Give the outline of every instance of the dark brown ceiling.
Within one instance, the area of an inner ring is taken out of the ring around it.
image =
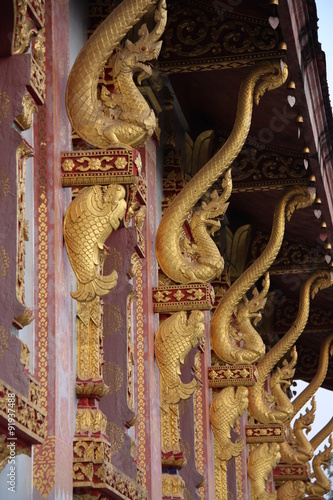
[[[238,68],[201,71],[174,72],[168,76],[173,90],[188,125],[188,132],[194,141],[203,130],[213,129],[218,137],[221,130],[228,134],[232,129],[235,117],[240,84],[249,67],[239,67]],[[290,73],[296,82],[297,91],[288,88],[289,78],[287,83],[277,90],[272,91],[263,96],[259,105],[254,109],[250,136],[258,140],[264,151],[266,147],[303,154],[305,146],[309,145],[310,124],[299,68],[295,66],[295,58],[291,57]],[[260,228],[269,234],[272,226],[272,219],[275,205],[282,192],[280,185],[280,189],[260,190],[244,192],[234,192],[231,197],[226,220],[233,232],[242,224],[251,224],[254,230]],[[304,246],[318,246],[322,256],[321,267],[329,268],[324,259],[325,254],[330,256],[330,251],[325,249],[325,242],[319,238],[326,231],[320,226],[325,219],[325,207],[317,204],[309,208],[296,211],[291,221],[286,223],[285,240],[304,242]],[[205,5],[209,7],[220,5],[234,13],[268,20],[268,16],[278,16],[277,8],[264,1],[216,2],[209,0],[192,3],[194,7]],[[299,285],[309,275],[300,268],[297,274],[286,271],[285,274],[273,274],[271,280],[271,289],[279,289],[288,300],[298,300]],[[318,294],[312,305],[328,310],[333,309],[333,287]],[[265,130],[271,130],[272,117],[283,115],[284,127],[279,127],[278,131],[274,130],[270,141],[262,142],[259,138],[265,137]],[[312,137],[311,151],[307,179],[309,187],[315,185],[309,182],[312,167],[317,166],[317,156],[313,147],[316,139]],[[327,334],[332,326],[328,323],[327,328],[317,332],[311,330],[311,338],[316,340],[314,350],[318,351],[321,339]],[[301,339],[304,339],[304,352],[308,347],[310,335],[305,332]],[[296,104],[292,108],[288,103],[288,96],[296,97]],[[318,219],[313,212],[322,208],[323,214]],[[194,40],[195,23],[188,28]],[[189,2],[184,0],[176,3],[188,8]],[[320,192],[321,179],[317,179],[316,185]],[[289,48],[285,53],[285,59],[288,64]],[[303,116],[304,123],[297,121],[299,115]],[[326,385],[332,389],[333,378]],[[286,26],[283,32],[290,31],[291,27]],[[283,40],[279,25],[279,37]],[[231,3],[236,6],[231,9]],[[329,228],[331,223],[327,221]]]

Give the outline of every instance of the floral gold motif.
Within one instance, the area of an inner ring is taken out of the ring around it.
[[[0,324],[0,358],[3,357],[8,347],[9,343],[9,337],[8,333],[2,324],[1,326]]]
[[[7,95],[6,91],[0,91],[0,125],[2,121],[6,119],[9,111],[10,101],[8,94]]]
[[[0,249],[0,278],[4,278],[6,275],[9,268],[9,256],[4,246],[1,246]]]
[[[10,187],[9,182],[9,178],[4,170],[5,169],[0,168],[0,200],[6,197],[9,191]]]
[[[48,436],[43,446],[38,446],[34,448],[33,475],[33,485],[45,499],[49,495],[55,483],[55,436]]]

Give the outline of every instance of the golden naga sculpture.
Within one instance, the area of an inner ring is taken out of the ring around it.
[[[220,276],[224,266],[224,261],[216,245],[211,237],[220,227],[220,221],[215,218],[224,215],[229,204],[224,202],[231,196],[232,186],[231,171],[228,170],[221,185],[224,190],[223,195],[219,197],[216,190],[211,195],[211,200],[208,204],[203,201],[200,208],[194,211],[190,223],[191,233],[194,243],[192,243],[186,236],[184,242],[184,246],[187,256],[190,256],[192,260],[202,265],[208,266],[216,271],[216,276]],[[181,270],[187,277],[189,281],[192,280],[196,281],[196,276],[189,268],[185,267]],[[210,231],[207,227],[211,227]]]
[[[315,393],[321,386],[325,379],[328,369],[330,356],[332,355],[330,348],[333,341],[333,333],[328,335],[322,343],[320,349],[319,359],[318,366],[316,374],[307,387],[294,399],[292,403],[293,407],[294,415],[296,415],[300,410],[311,398]]]
[[[248,460],[248,475],[250,479],[251,491],[251,497],[255,500],[275,500],[277,496],[276,491],[269,493],[266,489],[266,482],[269,475],[279,462],[280,460],[279,443],[263,443],[255,448],[251,453]]]
[[[179,283],[200,282],[208,282],[220,275],[223,269],[223,261],[219,253],[214,250],[212,257],[213,261],[211,266],[206,258],[191,261],[183,254],[180,239],[184,223],[189,214],[200,199],[220,177],[224,175],[243,147],[251,125],[253,106],[253,99],[258,104],[260,98],[266,91],[280,87],[286,80],[288,72],[284,63],[282,72],[280,62],[261,62],[251,69],[241,84],[238,100],[238,104],[235,122],[230,136],[222,147],[190,181],[182,190],[165,211],[159,226],[156,237],[156,253],[159,264],[164,273],[172,280]],[[211,255],[211,242],[207,231],[205,240],[198,242],[197,254],[202,257],[207,257]]]
[[[227,387],[220,391],[213,399],[210,408],[210,419],[214,435],[218,445],[218,449],[217,456],[220,460],[225,461],[237,456],[241,453],[244,447],[244,442],[239,436],[234,444],[231,440],[231,430],[241,415],[242,416],[248,405],[248,388],[240,386],[236,389],[233,387]]]
[[[289,428],[288,436],[288,440],[280,444],[281,461],[288,464],[300,463],[304,464],[311,459],[312,459],[314,452],[310,442],[306,437],[304,433],[308,434],[311,430],[311,426],[313,423],[315,418],[316,404],[314,396],[311,402],[311,409],[306,409],[304,414],[301,414],[294,424],[293,429]]]
[[[165,389],[164,396],[166,403],[178,403],[180,399],[188,399],[195,391],[197,384],[195,379],[188,383],[183,383],[180,378],[180,365],[185,363],[185,358],[192,348],[196,346],[203,335],[204,331],[204,315],[202,311],[193,310],[188,319],[186,311],[181,311],[173,314],[164,321],[158,328],[155,339],[155,355]]]
[[[328,423],[311,439],[311,446],[312,446],[315,451],[321,443],[333,432],[333,416]]]
[[[322,497],[325,494],[331,491],[331,485],[329,480],[323,470],[326,470],[332,457],[333,443],[333,437],[331,434],[329,441],[329,445],[324,447],[324,450],[316,454],[312,462],[312,467],[313,471],[310,477],[313,479],[316,479],[314,483],[306,483],[306,494],[310,496],[310,495]]]
[[[296,186],[283,193],[274,210],[272,231],[268,244],[260,256],[229,288],[220,302],[212,318],[210,334],[212,347],[220,359],[230,364],[255,363],[264,355],[264,345],[260,335],[251,323],[251,318],[258,317],[259,310],[265,303],[262,295],[262,304],[253,303],[254,309],[249,309],[241,325],[238,325],[239,333],[235,339],[233,335],[232,318],[234,313],[249,290],[268,269],[275,259],[282,244],[285,228],[285,219],[289,220],[296,209],[307,207],[313,203],[315,196],[309,192],[308,188],[304,186]],[[235,343],[239,340],[243,340],[244,344],[241,348]],[[266,284],[263,289],[268,289]]]
[[[257,381],[255,385],[249,389],[249,408],[251,413],[257,421],[264,423],[285,422],[291,419],[294,413],[293,407],[286,395],[283,397],[281,385],[275,384],[273,389],[274,397],[281,397],[282,406],[276,400],[276,406],[272,408],[271,403],[266,400],[264,388],[266,380],[275,366],[295,343],[305,328],[308,319],[310,307],[310,299],[315,297],[318,291],[326,288],[332,285],[332,277],[330,272],[325,270],[320,270],[311,274],[301,287],[298,313],[294,323],[288,331],[280,340],[264,357],[257,365]],[[277,373],[276,377],[282,374]],[[272,384],[276,383],[273,379]]]
[[[138,83],[150,76],[152,71],[149,61],[156,59],[159,54],[162,42],[157,42],[164,30],[166,23],[166,2],[162,0],[156,13],[155,18],[157,24],[150,34],[145,24],[139,30],[140,39],[136,43],[126,40],[124,47],[119,49],[120,43],[127,33],[139,20],[156,1],[152,0],[124,0],[111,13],[107,18],[96,30],[86,43],[77,57],[69,76],[66,91],[66,107],[68,116],[73,128],[81,138],[93,146],[99,148],[105,148],[119,144],[137,147],[153,134],[156,124],[155,115],[134,83],[133,75],[139,72]],[[98,97],[98,81],[107,60],[114,53],[112,63],[112,76],[115,92],[111,94],[104,86]]]
[[[313,397],[311,410],[307,409],[305,415],[301,415],[294,425],[293,430],[289,429],[291,434],[287,442],[280,444],[281,460],[286,463],[295,463],[297,462],[304,463],[312,458],[314,451],[311,442],[305,437],[304,432],[307,434],[311,431],[311,426],[314,420],[316,404]],[[295,399],[292,403],[293,411],[293,417],[297,414],[302,407],[306,404],[322,384],[326,376],[328,368],[330,355],[330,347],[333,340],[333,334],[329,334],[321,345],[318,366],[316,374],[309,384]]]
[[[277,493],[277,500],[303,500],[305,496],[305,483],[299,479],[295,481],[287,481],[278,488]]]
[[[112,185],[104,187],[98,186],[86,187],[80,191],[70,204],[66,212],[64,220],[64,236],[67,253],[78,282],[78,288],[76,292],[72,292],[70,296],[79,301],[91,301],[97,296],[103,296],[110,292],[116,285],[118,276],[116,270],[107,276],[101,276],[102,267],[106,251],[104,243],[113,230],[117,229],[126,212],[125,189],[120,185]]]

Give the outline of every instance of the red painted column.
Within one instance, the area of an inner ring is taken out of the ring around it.
[[[36,343],[35,371],[42,388],[41,405],[47,413],[47,436],[44,446],[35,446],[33,457],[33,499],[72,497],[73,441],[73,305],[69,294],[72,287],[70,282],[71,272],[63,242],[63,216],[69,203],[70,193],[61,187],[60,171],[60,154],[62,150],[70,148],[70,130],[65,108],[65,91],[68,74],[69,42],[68,22],[68,0],[53,0],[46,3],[45,9],[46,63],[46,97],[44,107],[39,110],[35,132],[35,197],[36,251],[36,301],[38,308],[36,315],[35,335]]]

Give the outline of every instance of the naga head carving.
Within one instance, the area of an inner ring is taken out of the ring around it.
[[[262,318],[262,312],[265,306],[267,299],[267,294],[269,290],[270,284],[269,274],[267,272],[262,282],[263,287],[260,293],[256,287],[252,293],[253,297],[250,300],[245,297],[243,301],[237,314],[237,321],[242,322],[246,320],[246,319],[252,321],[253,325],[256,326]]]
[[[313,459],[312,465],[313,469],[316,466],[323,466],[323,467],[325,471],[328,467],[332,456],[333,444],[333,434],[331,434],[329,438],[329,444],[324,446],[324,450],[317,453]]]
[[[262,67],[263,76],[257,84],[255,89],[254,96],[255,103],[258,105],[261,97],[268,91],[273,90],[280,87],[286,80],[288,76],[288,68],[285,62],[281,61],[279,62],[262,62],[255,66],[259,69]]]
[[[311,406],[310,410],[308,407],[305,411],[305,414],[301,414],[299,418],[295,421],[294,427],[294,431],[298,429],[305,429],[305,433],[308,434],[311,430],[311,426],[313,423],[315,418],[316,404],[315,397],[313,397],[311,401]]]
[[[311,298],[314,299],[314,298],[319,291],[329,287],[332,286],[333,282],[333,273],[328,270],[324,270],[322,271],[318,271],[311,276],[313,276],[313,280],[311,284]]]
[[[200,208],[194,211],[191,222],[191,231],[195,230],[199,225],[205,224],[207,226],[211,226],[210,234],[213,235],[221,227],[220,221],[216,218],[220,216],[222,217],[230,204],[225,202],[230,197],[232,190],[232,185],[231,168],[226,173],[222,183],[223,194],[219,197],[218,193],[215,189],[211,194],[211,201],[207,203],[203,201]]]
[[[286,192],[286,196],[291,198],[286,207],[286,218],[289,222],[295,210],[302,208],[306,208],[312,205],[315,200],[316,196],[316,192],[314,188],[309,188],[306,186],[295,186]]]
[[[270,383],[271,388],[279,384],[285,393],[290,386],[295,372],[297,360],[297,353],[295,345],[291,352],[291,361],[289,362],[285,359],[282,363],[282,368],[278,367],[273,373],[271,378]]]
[[[138,31],[139,39],[134,43],[127,39],[123,48],[117,52],[114,57],[112,73],[113,79],[116,79],[120,72],[134,73],[139,72],[138,79],[139,86],[143,79],[150,77],[152,73],[152,67],[150,63],[158,58],[162,45],[162,41],[158,41],[162,34],[165,28],[167,20],[166,1],[162,0],[158,8],[155,12],[154,18],[156,25],[150,34],[147,27],[144,23]]]

